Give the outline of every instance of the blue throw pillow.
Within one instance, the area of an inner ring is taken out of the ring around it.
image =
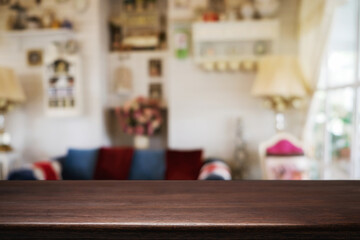
[[[64,180],[92,180],[94,176],[94,172],[97,160],[98,154],[98,149],[88,150],[83,150],[69,149],[66,159],[63,163],[63,172],[62,172]]]
[[[9,174],[8,179],[9,180],[37,180],[32,169],[20,169],[15,171],[14,171]]]
[[[164,180],[165,176],[165,152],[162,150],[138,150],[135,151],[130,172],[130,180]]]

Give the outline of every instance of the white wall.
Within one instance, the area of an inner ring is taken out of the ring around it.
[[[107,141],[105,134],[103,116],[104,88],[106,80],[104,66],[104,52],[102,48],[106,44],[103,31],[105,18],[101,12],[105,10],[100,0],[90,0],[90,8],[84,13],[80,14],[76,13],[72,6],[72,1],[59,5],[55,4],[55,0],[47,0],[42,3],[50,7],[56,7],[57,12],[61,18],[65,15],[75,22],[76,30],[76,38],[81,44],[81,50],[83,58],[84,75],[84,98],[85,112],[83,116],[75,118],[53,119],[44,116],[42,99],[43,95],[41,72],[42,68],[28,68],[26,61],[26,50],[42,48],[55,39],[49,38],[41,38],[23,39],[21,46],[16,39],[1,37],[0,42],[0,65],[14,68],[25,90],[27,102],[19,108],[9,114],[7,127],[13,138],[13,145],[17,152],[21,153],[23,161],[33,161],[65,154],[69,147],[77,147],[86,148],[104,145]],[[7,12],[6,8],[0,8],[0,16],[2,24]]]
[[[254,74],[238,73],[205,73],[195,65],[192,60],[186,61],[171,60],[170,65],[170,72],[172,72],[170,83],[170,100],[169,104],[170,118],[170,146],[174,148],[192,148],[197,147],[204,148],[206,156],[217,156],[231,159],[233,152],[235,133],[235,124],[238,117],[243,118],[245,130],[245,138],[254,151],[258,142],[273,134],[274,121],[272,112],[262,108],[262,101],[252,97],[250,93],[254,77]]]

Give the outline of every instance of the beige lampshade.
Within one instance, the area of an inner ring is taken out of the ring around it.
[[[0,100],[3,100],[8,101],[14,103],[20,103],[25,101],[25,96],[22,88],[15,75],[14,71],[10,68],[0,67]]]
[[[309,88],[306,86],[304,77],[303,75],[297,58],[288,56],[271,56],[262,58],[258,64],[258,73],[252,91],[252,95],[259,97],[281,97],[286,99],[295,98],[305,98],[309,93]]]

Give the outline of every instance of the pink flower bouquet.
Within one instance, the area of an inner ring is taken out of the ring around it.
[[[159,102],[154,100],[148,99],[141,97],[137,98],[127,102],[121,107],[117,109],[117,115],[122,128],[124,132],[130,135],[139,135],[150,136],[160,129],[162,122],[162,120]]]

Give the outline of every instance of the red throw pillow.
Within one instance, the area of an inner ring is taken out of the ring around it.
[[[167,165],[166,170],[166,180],[197,180],[202,163],[202,150],[186,151],[167,150],[166,155],[166,161]]]
[[[43,162],[37,162],[33,164],[34,173],[37,179],[40,180],[61,180],[61,164],[55,161],[45,161]]]
[[[100,149],[99,156],[95,172],[94,180],[127,180],[129,176],[130,169],[134,152],[134,149],[129,147],[120,147],[116,148],[104,148]]]

